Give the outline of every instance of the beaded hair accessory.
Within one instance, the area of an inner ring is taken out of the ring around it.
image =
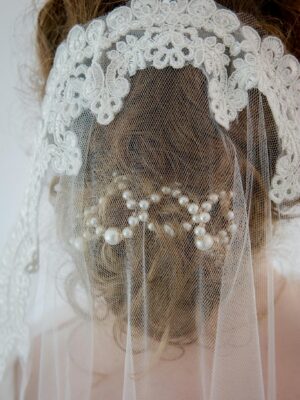
[[[219,203],[230,201],[233,197],[233,192],[222,191],[219,193],[211,193],[204,202],[198,204],[190,199],[177,187],[162,186],[160,190],[152,193],[139,199],[134,198],[133,192],[129,190],[126,181],[126,176],[119,176],[114,178],[120,195],[126,204],[126,208],[133,213],[127,219],[128,225],[123,227],[117,226],[103,226],[99,221],[99,210],[103,202],[104,198],[100,197],[97,205],[85,208],[83,213],[84,229],[82,238],[78,238],[71,242],[75,247],[82,248],[83,241],[103,240],[108,244],[114,246],[119,244],[123,241],[132,239],[138,225],[144,224],[148,230],[155,233],[157,229],[158,225],[152,221],[149,215],[149,210],[152,205],[160,203],[164,197],[169,197],[177,200],[179,205],[187,210],[190,216],[190,220],[181,221],[181,228],[187,232],[193,231],[195,238],[195,245],[198,250],[205,251],[211,250],[216,242],[223,245],[228,245],[232,236],[237,230],[237,226],[234,221],[234,213],[231,209],[223,216],[227,219],[227,224],[226,228],[219,231],[217,235],[209,233],[206,226],[212,219],[211,213],[214,207]],[[162,227],[165,234],[175,238],[176,232],[171,223],[164,223]]]

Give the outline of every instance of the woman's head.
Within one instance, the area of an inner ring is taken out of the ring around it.
[[[217,125],[209,110],[206,76],[191,65],[178,70],[168,67],[161,70],[150,68],[137,72],[132,81],[130,93],[126,98],[122,111],[106,128],[95,123],[90,128],[85,163],[83,192],[78,193],[83,209],[92,205],[100,196],[105,199],[96,213],[101,225],[125,227],[130,214],[122,195],[110,181],[115,170],[127,177],[128,187],[138,199],[160,190],[161,186],[171,186],[176,182],[180,184],[180,189],[192,200],[201,204],[211,193],[224,191],[229,192],[238,187],[245,195],[244,204],[249,215],[249,230],[253,254],[260,251],[266,243],[266,220],[273,211],[269,209],[269,187],[279,150],[275,124],[265,98],[254,90],[249,93],[249,107],[241,113],[228,132]],[[131,262],[131,312],[132,326],[138,330],[145,330],[143,286],[147,280],[148,299],[147,332],[152,338],[175,343],[192,342],[196,336],[195,315],[197,302],[201,295],[204,300],[203,319],[208,319],[219,304],[223,266],[226,248],[218,244],[211,253],[201,253],[194,245],[194,233],[181,230],[181,223],[189,218],[188,210],[183,210],[176,199],[167,199],[149,210],[149,215],[156,228],[156,232],[143,232],[142,227],[132,241],[133,247],[137,249]],[[110,246],[102,240],[94,240],[85,245],[85,255],[94,299],[104,298],[109,310],[115,315],[116,336],[126,329],[128,292],[126,261],[129,249],[122,243],[116,246]],[[43,57],[42,68],[46,76],[51,65],[54,50],[74,23],[84,23],[121,3],[100,3],[96,6],[79,1],[72,7],[67,1],[64,8],[54,1],[48,3],[40,14],[38,40],[40,53]],[[225,227],[226,221],[223,217],[230,208],[230,203],[224,205],[224,211],[217,206],[208,227],[212,233],[216,234]],[[171,219],[176,236],[168,236],[161,227]],[[256,18],[261,18],[263,9],[253,2]],[[59,20],[58,26],[50,28],[50,14]],[[280,28],[275,24],[262,27],[267,30],[272,26],[275,33]],[[269,150],[262,162],[262,147]],[[245,2],[245,8],[239,7],[237,11],[248,12],[248,6]],[[261,120],[262,110],[267,121]]]

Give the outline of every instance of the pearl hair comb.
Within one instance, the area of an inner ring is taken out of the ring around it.
[[[149,214],[149,210],[152,205],[160,203],[164,197],[169,197],[177,200],[179,205],[187,210],[191,220],[181,222],[182,227],[187,233],[193,230],[195,237],[195,245],[198,250],[207,251],[211,249],[215,243],[219,243],[223,245],[228,245],[230,241],[230,237],[237,231],[237,226],[234,222],[234,212],[231,210],[227,211],[225,217],[228,221],[226,229],[219,231],[217,235],[213,235],[206,231],[206,224],[211,221],[211,212],[217,203],[230,200],[233,196],[233,192],[222,191],[219,193],[211,193],[206,200],[200,204],[191,201],[178,187],[172,188],[168,186],[164,186],[158,191],[138,200],[134,198],[133,194],[126,184],[127,176],[115,176],[115,181],[128,210],[133,211],[128,220],[128,225],[123,228],[116,226],[106,227],[100,224],[98,215],[99,209],[103,201],[102,197],[98,200],[98,204],[84,209],[84,228],[83,237],[71,240],[71,244],[78,248],[82,248],[83,241],[99,240],[103,240],[108,244],[114,246],[119,244],[124,240],[129,240],[133,238],[136,227],[140,224],[144,224],[148,230],[155,233],[158,225],[151,221]],[[166,234],[172,237],[176,237],[176,232],[171,223],[165,223],[162,228]]]

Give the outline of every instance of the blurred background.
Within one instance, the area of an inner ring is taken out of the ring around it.
[[[21,207],[23,195],[28,182],[32,141],[34,136],[38,113],[38,103],[35,97],[32,80],[35,76],[34,71],[35,62],[34,57],[34,32],[36,15],[35,6],[32,0],[12,0],[8,1],[0,0],[2,4],[0,18],[1,55],[0,60],[0,86],[1,90],[0,103],[0,207],[1,211],[0,236],[0,250],[4,246],[6,238],[13,226]]]

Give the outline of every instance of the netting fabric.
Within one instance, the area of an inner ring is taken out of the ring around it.
[[[32,188],[23,218],[30,227],[17,250],[18,267],[8,268],[11,301],[4,311],[2,334],[7,350],[11,344],[22,355],[17,358],[7,351],[0,354],[7,365],[2,390],[8,398],[48,400],[118,399],[129,400],[167,399],[190,400],[276,400],[297,392],[286,389],[286,371],[277,364],[286,341],[297,337],[299,309],[290,301],[291,315],[277,312],[277,300],[297,291],[297,278],[288,281],[276,264],[272,244],[276,238],[276,228],[297,205],[299,197],[299,82],[300,68],[295,56],[285,55],[282,43],[276,37],[266,37],[249,26],[252,18],[239,16],[209,0],[132,1],[83,27],[76,26],[58,49],[43,105],[43,121],[38,138]],[[297,241],[298,228],[288,242]],[[36,262],[25,262],[24,252]]]

